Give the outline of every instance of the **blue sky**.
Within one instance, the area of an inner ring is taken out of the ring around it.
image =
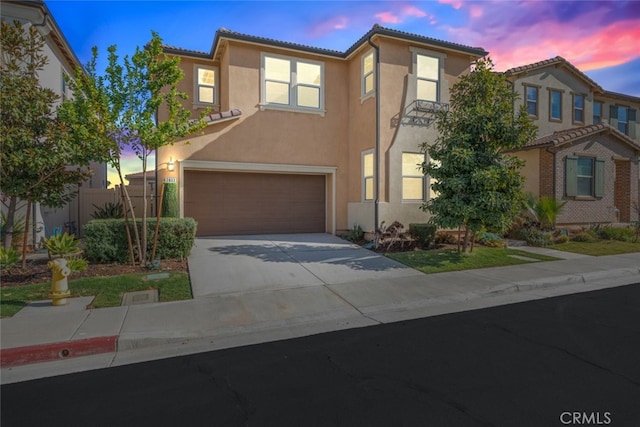
[[[561,55],[607,90],[640,97],[640,3],[636,0],[597,1],[515,0],[485,1],[450,0],[408,1],[303,1],[159,1],[155,0],[117,1],[44,0],[81,63],[86,63],[91,58],[91,47],[97,46],[101,57],[105,59],[107,46],[117,45],[119,54],[132,54],[137,46],[142,46],[150,39],[152,30],[158,32],[165,44],[209,53],[216,29],[223,27],[238,32],[319,47],[344,51],[376,24],[391,28],[472,46],[481,47],[488,51],[498,71]],[[104,69],[104,63],[99,61],[99,69]]]

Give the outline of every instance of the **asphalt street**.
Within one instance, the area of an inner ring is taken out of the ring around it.
[[[640,283],[616,288],[414,320],[186,356],[5,385],[1,386],[1,426],[324,426],[523,426],[590,425],[640,426]]]

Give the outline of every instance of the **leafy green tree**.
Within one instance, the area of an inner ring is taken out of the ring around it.
[[[93,49],[93,59],[87,66],[86,79],[77,78],[78,100],[75,105],[74,114],[83,128],[90,123],[96,138],[106,140],[112,154],[111,164],[115,167],[123,184],[120,157],[124,147],[131,147],[142,161],[143,177],[143,196],[142,235],[140,241],[136,241],[139,261],[146,262],[147,232],[147,191],[146,174],[149,155],[158,149],[196,132],[206,125],[204,118],[207,112],[203,112],[198,119],[190,120],[191,112],[183,106],[182,101],[188,99],[188,95],[176,89],[183,76],[178,57],[169,57],[162,52],[162,40],[157,33],[152,32],[152,39],[143,49],[137,48],[131,58],[127,55],[120,61],[116,46],[109,46],[108,65],[103,75],[98,75],[96,70],[97,48]],[[160,108],[166,111],[166,120],[158,121],[156,116]],[[130,206],[128,194],[125,198]],[[120,189],[127,190],[122,184]]]
[[[524,106],[516,113],[514,106],[517,96],[503,74],[494,72],[491,58],[478,60],[470,73],[462,77],[451,89],[451,110],[438,113],[435,124],[439,134],[434,144],[424,142],[421,149],[429,155],[429,160],[423,164],[423,172],[435,180],[431,187],[439,195],[422,205],[422,209],[431,213],[433,222],[440,227],[464,230],[463,252],[468,252],[470,237],[483,228],[505,231],[518,215],[524,200],[522,189],[523,179],[518,170],[524,165],[520,160],[504,152],[517,149],[536,136],[536,128],[528,117]]]
[[[0,48],[0,115],[0,189],[8,201],[3,247],[9,248],[12,244],[16,210],[19,199],[54,207],[65,206],[75,195],[71,188],[88,179],[92,173],[88,166],[91,162],[104,160],[105,151],[99,146],[74,138],[66,122],[56,114],[56,104],[60,99],[54,91],[40,86],[38,73],[44,69],[49,59],[42,53],[46,42],[33,25],[25,29],[18,20],[12,24],[3,21],[1,25]]]

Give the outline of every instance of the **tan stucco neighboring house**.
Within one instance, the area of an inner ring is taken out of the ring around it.
[[[429,181],[417,168],[424,158],[419,149],[421,143],[435,141],[434,112],[448,107],[450,89],[469,68],[473,61],[488,54],[485,50],[375,26],[345,52],[312,47],[243,34],[223,29],[217,30],[210,53],[198,52],[165,46],[165,53],[179,56],[185,75],[180,89],[191,96],[188,105],[195,117],[202,108],[211,108],[212,114],[203,133],[159,150],[157,156],[160,183],[167,177],[178,182],[180,214],[198,220],[198,235],[209,235],[290,232],[320,232],[339,233],[357,225],[370,232],[382,221],[408,223],[428,221],[428,215],[419,208],[430,196]],[[173,171],[168,171],[167,164],[176,165]]]
[[[505,73],[520,96],[517,106],[525,104],[530,117],[538,127],[538,138],[528,144],[516,155],[527,162],[522,172],[525,177],[525,191],[538,196],[547,196],[566,203],[557,220],[558,225],[585,225],[599,223],[627,223],[639,219],[633,204],[638,203],[639,185],[640,126],[637,121],[637,111],[640,106],[640,98],[606,91],[561,56],[546,60],[508,70]]]
[[[53,90],[62,100],[73,95],[65,81],[64,76],[74,76],[75,68],[81,65],[55,20],[45,3],[41,0],[21,1],[3,0],[0,10],[1,20],[12,24],[15,20],[19,21],[25,26],[33,25],[45,39],[46,43],[43,53],[47,56],[48,62],[38,76],[41,86]],[[73,222],[78,226],[79,204],[84,202],[77,197],[72,202],[62,208],[56,209],[43,206],[34,206],[38,234],[35,240],[39,241],[46,231],[47,238],[55,230],[65,230],[65,225]],[[82,185],[87,188],[107,188],[107,168],[105,163],[94,163],[90,165],[94,175]],[[24,217],[24,212],[18,212],[18,217]]]

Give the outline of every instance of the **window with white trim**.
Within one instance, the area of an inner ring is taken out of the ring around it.
[[[528,115],[538,117],[538,87],[535,86],[525,85],[525,96],[527,111]]]
[[[584,123],[585,119],[584,118],[584,103],[585,99],[584,95],[578,94],[573,94],[573,123]]]
[[[269,106],[321,111],[324,107],[324,64],[320,62],[287,57],[269,54],[262,54],[262,87],[261,102],[263,106]]]
[[[603,103],[601,102],[594,102],[593,105],[593,124],[598,124],[602,122]]]
[[[375,54],[373,50],[363,55],[361,63],[361,71],[362,75],[361,88],[361,96],[364,97],[373,94],[375,87]]]
[[[374,180],[375,168],[374,159],[374,155],[373,151],[367,151],[362,153],[362,197],[364,201],[370,201],[374,199],[374,186],[375,184]]]
[[[402,152],[402,199],[406,201],[423,201],[425,192],[425,177],[422,172],[421,167],[425,159],[425,155],[420,153]]]
[[[217,84],[217,68],[199,67],[199,66],[195,68],[195,101],[199,104],[209,105],[209,106],[218,104]]]
[[[551,89],[550,91],[549,100],[550,104],[549,109],[549,120],[554,121],[562,121],[562,92],[558,90]]]
[[[416,66],[417,90],[416,99],[439,102],[440,98],[440,79],[439,75],[440,73],[439,58],[418,53],[416,55]]]
[[[605,181],[605,160],[589,156],[571,155],[566,157],[565,162],[565,191],[567,197],[579,197],[604,197]]]

